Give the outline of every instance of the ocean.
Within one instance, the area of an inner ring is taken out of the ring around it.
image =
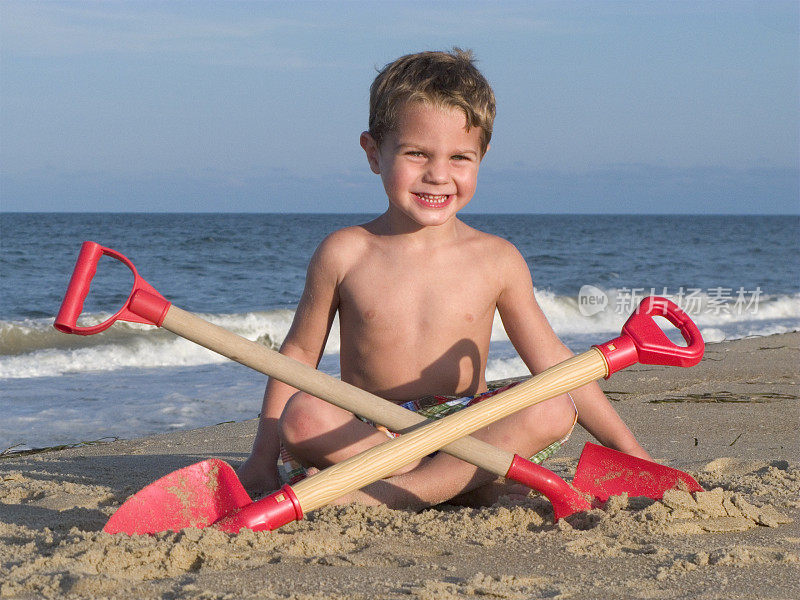
[[[286,334],[302,289],[308,260],[322,237],[340,227],[370,220],[370,215],[288,214],[0,214],[0,452],[153,434],[254,418],[260,409],[265,377],[160,329],[121,322],[102,334],[88,337],[60,334],[52,326],[82,242],[90,239],[127,255],[144,278],[173,303],[252,340],[277,348]],[[511,240],[529,262],[539,302],[553,327],[569,347],[579,353],[614,336],[641,298],[652,293],[671,297],[693,317],[707,342],[800,330],[800,216],[464,215],[466,223]],[[129,271],[114,260],[103,258],[85,307],[85,322],[98,322],[116,311],[127,296],[133,281]],[[528,373],[496,318],[487,375],[490,380]],[[338,332],[334,326],[320,369],[338,375]]]

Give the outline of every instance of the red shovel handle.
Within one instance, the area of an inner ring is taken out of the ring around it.
[[[612,374],[635,363],[689,367],[696,365],[702,358],[704,351],[704,342],[697,327],[688,315],[673,302],[663,297],[651,296],[643,300],[634,314],[628,319],[623,327],[621,336],[603,344],[595,346],[603,355],[608,366],[607,378]],[[670,341],[654,320],[653,316],[662,316],[679,329],[688,346],[679,346]]]
[[[131,261],[122,254],[91,241],[85,241],[82,246],[62,304],[54,324],[55,328],[62,332],[83,335],[91,335],[105,330],[118,320],[149,324],[160,326],[170,305],[162,296],[139,275]],[[132,290],[123,306],[111,317],[105,321],[96,325],[83,327],[77,325],[77,320],[82,312],[84,302],[89,292],[90,286],[97,269],[98,262],[103,255],[117,259],[128,267],[134,275],[134,282]],[[133,301],[137,304],[136,313],[129,309]]]

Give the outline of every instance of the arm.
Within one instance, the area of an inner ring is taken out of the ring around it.
[[[498,310],[510,340],[529,369],[535,374],[571,357],[573,353],[559,340],[536,301],[529,269],[523,258],[512,244],[507,244],[502,263],[505,267],[501,274],[500,293],[497,303]],[[578,411],[579,423],[603,445],[649,460],[650,456],[641,446],[610,403],[596,382],[574,390],[571,394]]]
[[[339,302],[338,293],[339,272],[335,239],[331,236],[323,242],[312,257],[307,272],[305,287],[288,334],[280,349],[281,353],[316,368],[321,358]],[[297,389],[270,377],[266,387],[257,431],[250,456],[236,471],[245,488],[252,492],[270,491],[280,487],[277,471],[277,460],[280,448],[279,421],[286,404]]]

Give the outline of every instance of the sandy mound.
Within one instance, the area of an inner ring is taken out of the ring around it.
[[[670,491],[660,500],[614,496],[603,508],[575,515],[553,525],[549,502],[539,497],[503,502],[486,509],[443,507],[418,513],[356,506],[322,508],[307,519],[274,532],[227,534],[211,529],[191,529],[148,536],[109,535],[98,531],[121,500],[109,488],[72,481],[50,481],[34,472],[6,471],[0,495],[4,523],[0,524],[1,597],[58,597],[66,593],[81,596],[121,596],[135,584],[256,570],[282,564],[308,568],[330,567],[361,572],[414,569],[419,577],[394,589],[406,596],[421,598],[457,598],[475,596],[506,598],[559,597],[569,593],[572,586],[547,576],[489,575],[479,568],[467,579],[440,576],[460,570],[454,566],[465,549],[525,547],[529,550],[553,545],[579,561],[638,556],[649,562],[658,582],[696,571],[756,565],[798,565],[799,551],[775,546],[720,544],[715,534],[779,527],[793,522],[787,512],[800,506],[800,469],[783,460],[770,463],[718,458],[696,474],[702,484],[719,486],[704,492]],[[692,550],[685,549],[687,538],[705,538]],[[425,573],[441,575],[426,579]],[[139,590],[140,597],[151,597]]]
[[[198,430],[0,460],[0,596],[5,598],[234,599],[258,598],[333,599],[606,598],[721,600],[783,599],[796,597],[800,582],[800,469],[795,461],[800,454],[798,386],[800,333],[708,345],[703,363],[691,369],[634,366],[602,384],[617,408],[652,454],[670,465],[691,472],[707,492],[669,492],[659,501],[619,495],[604,506],[553,524],[549,502],[539,497],[504,501],[484,509],[441,507],[417,513],[351,506],[323,508],[275,532],[229,535],[210,529],[192,529],[149,536],[108,535],[100,531],[110,515],[130,495],[164,474],[213,456],[235,463],[244,459],[252,442],[255,422],[225,424]],[[585,433],[577,430],[568,447],[547,465],[566,479],[572,478]]]

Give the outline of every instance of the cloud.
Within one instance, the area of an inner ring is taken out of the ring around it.
[[[5,2],[0,5],[2,13],[2,46],[5,57],[61,58],[88,55],[94,56],[112,53],[150,54],[174,57],[195,57],[205,63],[236,64],[286,69],[310,67],[316,63],[296,49],[278,43],[280,38],[293,30],[309,31],[323,27],[322,23],[311,23],[303,19],[264,15],[264,11],[253,11],[249,14],[221,9],[209,15],[207,11],[193,11],[189,5],[130,3],[91,4],[79,3],[63,4],[22,2]]]
[[[288,53],[286,44],[276,44],[276,40],[298,37],[315,38],[321,44],[340,38],[358,37],[385,40],[415,40],[424,44],[432,38],[442,40],[445,47],[460,38],[473,39],[484,34],[489,23],[492,36],[514,33],[540,33],[546,31],[573,31],[576,25],[566,19],[556,20],[553,16],[539,17],[537,5],[512,2],[491,5],[444,2],[372,4],[358,1],[297,4],[288,10],[277,3],[152,3],[148,2],[118,3],[51,3],[7,1],[0,3],[3,50],[6,54],[31,57],[59,57],[102,54],[110,52],[151,53],[214,56],[214,64],[264,64],[274,66],[306,67],[319,62]]]
[[[476,212],[656,214],[800,214],[800,171],[796,168],[735,168],[723,166],[674,167],[645,164],[618,164],[608,167],[583,170],[483,169],[479,186],[480,202],[473,202]]]
[[[303,175],[284,169],[268,169],[234,172],[227,170],[176,170],[158,173],[65,172],[55,169],[12,175],[0,175],[0,187],[3,191],[3,211],[127,212],[290,212],[377,213],[386,209],[386,199],[379,180],[365,167],[321,175]],[[467,209],[467,213],[651,214],[799,214],[800,172],[796,169],[736,169],[724,167],[676,168],[639,164],[584,171],[529,170],[525,169],[482,170],[477,194]]]

